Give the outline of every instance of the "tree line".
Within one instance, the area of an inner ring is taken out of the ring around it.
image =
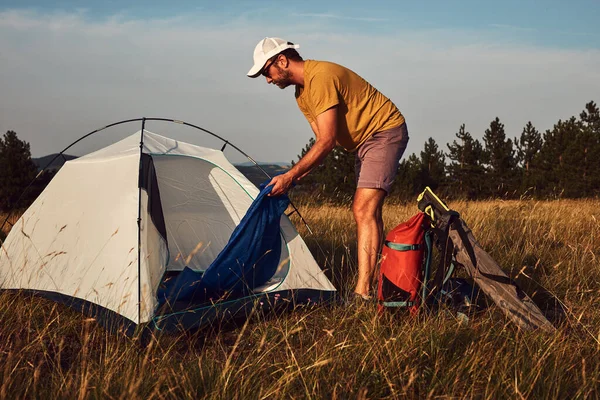
[[[427,185],[445,197],[473,200],[495,198],[518,198],[524,196],[539,198],[571,198],[594,197],[600,195],[600,114],[598,106],[592,101],[587,103],[578,118],[574,116],[566,120],[559,120],[552,128],[540,133],[530,121],[523,128],[520,136],[509,138],[499,117],[494,119],[484,133],[481,141],[473,136],[464,124],[459,127],[454,140],[442,149],[432,137],[428,138],[419,154],[405,155],[399,164],[398,173],[389,197],[402,200],[413,200]],[[337,148],[329,154],[321,165],[299,183],[297,191],[331,200],[348,201],[355,190],[354,155]],[[303,157],[315,142],[313,137],[298,156]]]
[[[25,190],[32,183],[38,172],[37,168],[31,158],[30,145],[26,142],[19,139],[15,131],[9,130],[0,139],[0,212],[7,212],[13,209],[25,207],[31,203],[43,189],[48,181],[44,179],[37,182],[26,191]]]
[[[484,133],[482,141],[473,137],[464,124],[459,127],[454,140],[442,149],[430,136],[420,153],[403,157],[399,165],[398,174],[390,194],[392,199],[413,200],[427,185],[446,198],[462,198],[472,200],[494,198],[518,198],[524,195],[537,198],[571,198],[594,197],[600,195],[600,111],[595,102],[589,101],[578,118],[574,116],[566,120],[559,120],[552,128],[540,133],[530,121],[524,126],[519,137],[509,138],[499,118],[494,119]],[[38,173],[38,169],[31,159],[30,144],[18,138],[16,132],[9,130],[0,139],[0,213],[28,206],[41,192],[53,176],[54,171],[47,171],[29,186]],[[312,173],[299,182],[294,192],[301,195],[305,194],[329,201],[350,201],[355,189],[355,155],[336,147]],[[313,137],[298,156],[298,160],[304,156],[314,143]]]

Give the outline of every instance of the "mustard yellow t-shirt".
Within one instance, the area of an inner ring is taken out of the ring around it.
[[[295,95],[298,106],[310,123],[315,122],[317,116],[334,106],[338,105],[337,143],[348,151],[353,152],[372,135],[377,132],[397,127],[404,123],[404,117],[392,102],[357,74],[346,68],[334,63],[322,61],[306,60],[304,64],[304,87],[297,86]]]

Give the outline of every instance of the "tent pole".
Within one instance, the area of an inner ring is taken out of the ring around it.
[[[228,145],[233,148],[248,159],[268,178],[272,178],[255,160],[242,150],[229,141],[218,135],[208,130],[196,125],[179,120],[164,118],[147,118],[137,118],[119,121],[95,130],[83,136],[75,141],[65,148],[59,153],[43,168],[22,193],[17,202],[20,202],[23,195],[29,188],[50,166],[55,160],[62,156],[67,150],[88,137],[108,128],[119,125],[132,122],[142,121],[142,126],[144,126],[146,121],[157,121],[170,122],[194,128],[204,132],[216,138],[224,143],[222,150]],[[312,235],[310,227],[304,219],[295,205],[291,202],[289,203],[298,214],[301,220]],[[12,214],[12,209],[5,218],[0,228],[3,229]]]
[[[142,300],[141,295],[141,229],[141,206],[143,170],[142,157],[143,151],[144,133],[146,118],[142,118],[142,124],[140,140],[140,153],[139,160],[138,183],[138,216],[137,220],[138,230],[138,273],[137,277],[138,283],[138,319],[137,323],[140,324],[141,320],[141,304]]]
[[[137,118],[119,121],[95,130],[83,136],[72,143],[64,149],[51,160],[38,174],[21,194],[21,195],[17,201],[19,203],[23,195],[53,162],[60,157],[69,149],[76,144],[90,136],[111,127],[132,122],[142,121],[142,142],[143,140],[143,130],[145,125],[145,121],[161,121],[174,123],[194,128],[204,132],[218,139],[224,143],[222,150],[224,150],[227,145],[233,148],[249,160],[268,178],[272,178],[256,161],[237,146],[220,136],[208,130],[196,125],[179,120],[166,118],[145,118]],[[303,217],[294,203],[290,201],[290,204],[301,220],[311,235],[313,233],[308,223]],[[11,210],[6,216],[0,227],[0,230],[3,229],[11,216],[14,210]]]

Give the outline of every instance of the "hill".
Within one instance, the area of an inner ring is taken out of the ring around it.
[[[288,162],[265,162],[257,161],[257,164],[261,166],[279,166],[285,168],[289,168],[291,164]],[[246,162],[234,164],[236,167],[240,166],[247,167],[251,167],[256,165],[254,163],[250,161],[246,161]]]
[[[260,184],[268,180],[264,173],[255,165],[246,165],[243,164],[239,165],[235,165],[238,170],[247,178],[254,184],[259,188]],[[285,172],[289,167],[275,164],[260,164],[260,168],[261,168],[271,176],[274,176],[281,173]]]
[[[56,170],[63,166],[65,162],[77,158],[76,156],[65,154],[63,154],[62,157],[59,157],[47,168],[51,170]],[[32,160],[37,167],[41,170],[43,168],[56,157],[58,153],[52,154],[37,158],[32,158]]]

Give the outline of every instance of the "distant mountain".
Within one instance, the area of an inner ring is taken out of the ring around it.
[[[269,179],[256,165],[246,166],[237,164],[236,167],[240,172],[254,184],[259,187],[261,183],[265,182]],[[284,166],[272,164],[260,164],[260,167],[271,176],[271,177],[284,172],[290,168],[288,166]]]
[[[76,158],[78,157],[66,154],[62,154],[64,155],[58,157],[48,168],[50,170],[59,169],[63,166],[65,162]],[[57,153],[37,158],[32,158],[32,160],[37,167],[41,170],[43,168],[56,157],[58,153]]]
[[[287,168],[291,167],[289,162],[265,162],[257,161],[257,163],[261,166],[278,166]],[[237,167],[240,166],[244,167],[248,167],[255,166],[254,162],[249,161],[241,163],[235,164],[233,164]]]

